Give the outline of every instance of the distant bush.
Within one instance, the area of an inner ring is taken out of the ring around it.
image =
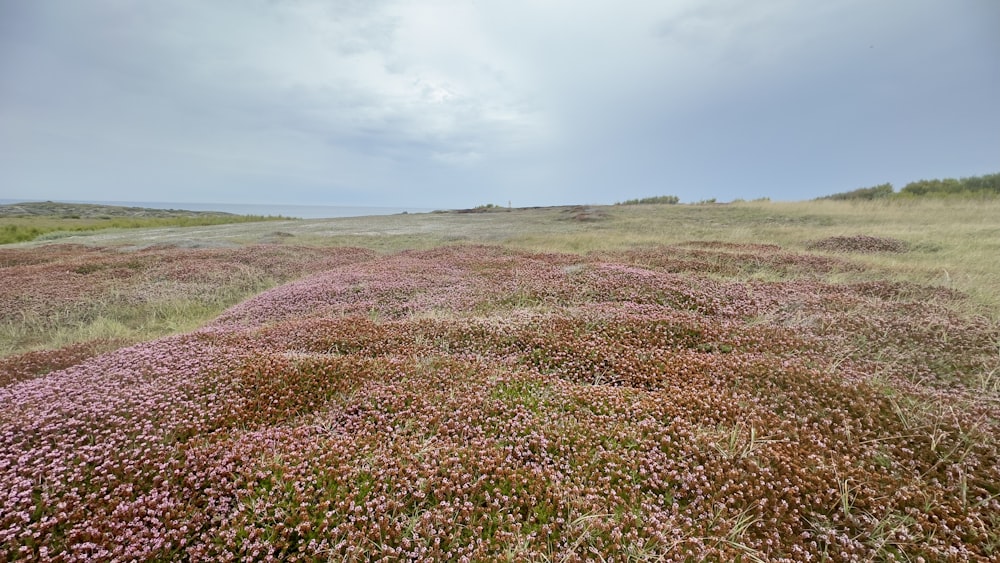
[[[855,189],[851,191],[838,193],[818,199],[841,200],[870,200],[883,199],[894,195],[894,189],[891,183],[886,183],[871,187]]]
[[[5,244],[29,241],[34,239],[41,235],[44,231],[34,227],[30,227],[19,225],[2,225],[0,228],[0,244]]]
[[[643,198],[626,200],[626,201],[616,203],[615,205],[626,205],[649,204],[678,204],[680,200],[679,197],[671,195],[664,195],[662,196],[658,196]]]
[[[909,183],[898,192],[894,191],[892,184],[887,183],[867,188],[862,188],[846,192],[838,193],[818,198],[822,200],[874,200],[905,197],[994,197],[1000,195],[1000,173],[956,179],[952,178],[928,180],[921,180]]]
[[[995,174],[957,179],[950,178],[939,180],[920,180],[908,184],[900,190],[900,195],[923,196],[965,196],[1000,195],[1000,173]]]

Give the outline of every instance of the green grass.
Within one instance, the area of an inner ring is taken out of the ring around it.
[[[168,227],[190,227],[281,220],[287,220],[288,218],[276,216],[236,215],[207,215],[198,217],[138,217],[134,218],[122,217],[95,218],[53,217],[13,217],[0,219],[0,244],[8,244],[35,240],[41,237],[57,238],[66,234],[114,229],[130,229]]]

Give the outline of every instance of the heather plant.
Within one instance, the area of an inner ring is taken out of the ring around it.
[[[120,347],[122,343],[113,341],[92,340],[66,346],[55,350],[39,350],[0,359],[0,386],[8,385],[15,382],[45,375],[49,373],[70,367],[108,350]]]
[[[494,246],[459,246],[382,255],[348,249],[317,251],[298,261],[273,248],[249,250],[240,259],[294,264],[305,276],[240,302],[197,330],[93,355],[85,347],[43,356],[16,355],[0,366],[12,373],[0,386],[0,502],[0,557],[13,560],[494,560],[991,561],[1000,554],[1000,398],[990,383],[995,376],[1000,331],[988,319],[963,312],[961,292],[887,280],[847,259],[792,252],[775,246],[691,243],[585,255],[525,252]],[[161,249],[173,262],[155,270],[173,283],[211,282],[217,274],[192,264],[232,258],[227,249],[186,257]],[[3,259],[26,268],[54,267],[42,258],[11,253]],[[114,266],[75,275],[92,276],[130,268]]]

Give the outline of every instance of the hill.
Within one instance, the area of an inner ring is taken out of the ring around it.
[[[28,202],[0,205],[0,218],[7,217],[36,217],[88,219],[133,218],[170,218],[183,217],[187,218],[200,217],[235,216],[229,213],[210,211],[195,211],[168,209],[158,209],[122,206],[92,204],[68,203],[46,201],[44,202]]]

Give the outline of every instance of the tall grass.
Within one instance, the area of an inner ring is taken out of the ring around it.
[[[142,250],[93,249],[80,245],[37,245],[30,248],[0,249],[0,356],[64,347],[72,344],[91,341],[138,342],[194,329],[217,316],[225,309],[275,285],[341,264],[370,257],[374,253],[359,249],[327,249],[273,245],[218,249],[188,249],[163,246]]]
[[[115,294],[94,295],[91,301],[84,306],[57,312],[53,315],[36,315],[27,313],[16,319],[9,319],[0,324],[0,357],[32,350],[59,348],[79,343],[95,341],[112,341],[126,343],[144,342],[163,336],[191,331],[213,319],[227,308],[276,285],[278,281],[262,276],[243,273],[233,275],[213,289],[183,296],[171,295],[164,298],[139,301]]]
[[[693,240],[777,244],[786,249],[806,252],[811,242],[831,236],[867,235],[894,238],[906,242],[910,251],[903,253],[843,254],[850,259],[878,269],[877,275],[903,281],[944,286],[968,293],[985,313],[1000,321],[1000,249],[1000,200],[934,199],[895,199],[875,201],[745,202],[714,206],[665,205],[621,206],[609,208],[609,219],[594,225],[554,222],[558,229],[543,230],[517,229],[506,242],[516,247],[539,251],[577,252],[610,251],[663,244],[675,244]]]

